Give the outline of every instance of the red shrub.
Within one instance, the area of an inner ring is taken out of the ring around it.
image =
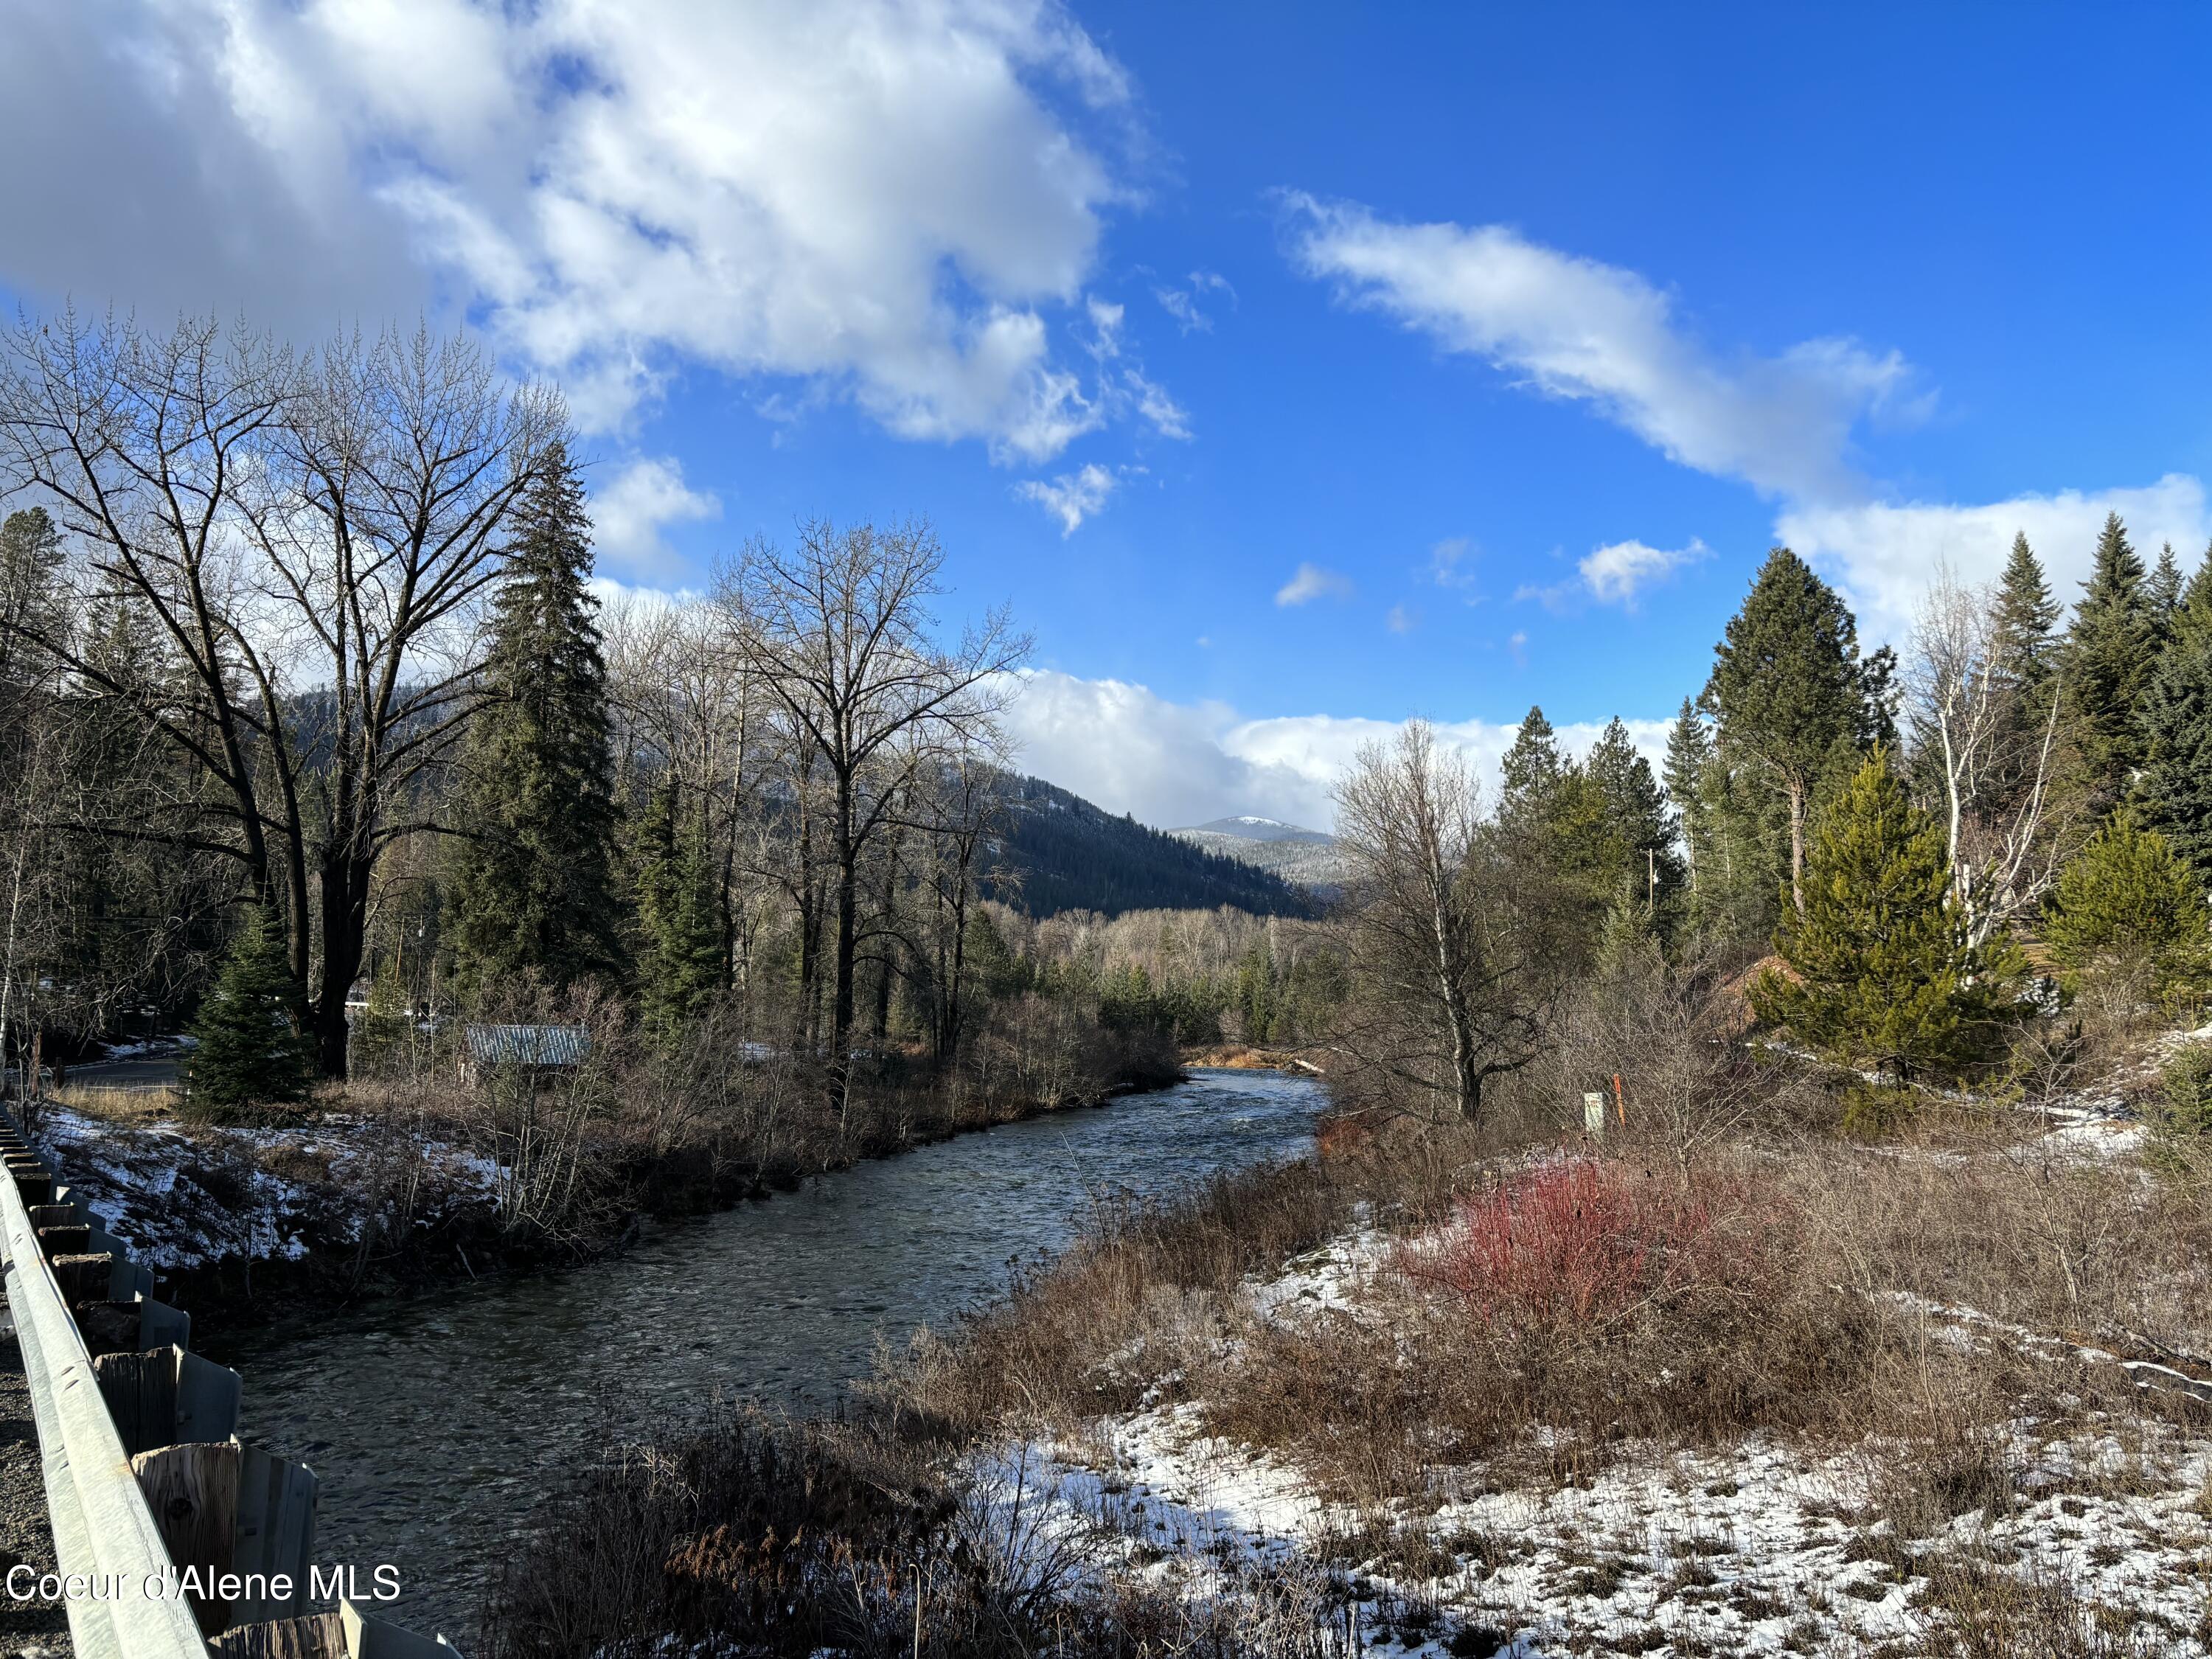
[[[1780,1212],[1773,1203],[1749,1201],[1742,1190],[1691,1192],[1613,1164],[1579,1159],[1551,1164],[1462,1202],[1456,1219],[1401,1257],[1408,1274],[1465,1297],[1485,1321],[1584,1326],[1614,1323],[1644,1307],[1666,1304],[1699,1288],[1751,1289],[1771,1270]],[[1713,1197],[1728,1200],[1717,1215]]]

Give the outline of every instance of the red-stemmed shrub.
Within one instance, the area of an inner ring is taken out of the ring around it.
[[[1650,1176],[1613,1162],[1579,1158],[1549,1163],[1462,1201],[1453,1220],[1401,1253],[1401,1265],[1416,1281],[1440,1287],[1463,1299],[1484,1322],[1583,1328],[1619,1325],[1645,1309],[1669,1306],[1699,1291],[1751,1293],[1773,1273],[1784,1221],[1781,1206],[1733,1181],[1687,1182]]]

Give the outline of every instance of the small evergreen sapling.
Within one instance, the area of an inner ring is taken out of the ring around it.
[[[1785,913],[1775,942],[1791,974],[1766,970],[1749,988],[1753,1011],[1839,1065],[1876,1071],[1901,1086],[1923,1077],[1954,1077],[1996,1054],[2004,1027],[2018,1017],[2025,962],[2008,941],[1972,946],[1952,892],[1943,831],[1934,817],[1912,805],[1879,750],[1859,770],[1817,825],[1808,860],[1803,914]]]
[[[295,1103],[307,1098],[316,1073],[303,993],[290,974],[283,933],[264,904],[250,904],[215,988],[204,1005],[191,1032],[198,1041],[186,1066],[187,1104],[193,1115],[220,1120],[252,1105]]]
[[[2212,915],[2197,877],[2167,840],[2124,811],[2100,830],[2063,873],[2046,910],[2045,934],[2052,952],[2076,988],[2085,985],[2127,1009],[2147,1001],[2171,1010],[2197,1000],[2212,982]]]

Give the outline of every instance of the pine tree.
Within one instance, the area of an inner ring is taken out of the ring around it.
[[[2154,624],[2162,641],[2170,639],[2173,622],[2180,606],[2184,586],[2183,577],[2171,542],[2162,543],[2159,558],[2145,582],[2144,595]]]
[[[2142,766],[2135,781],[2135,793],[2146,826],[2161,833],[2194,871],[2200,886],[2212,886],[2212,633],[2182,637],[2165,653],[2144,694],[2139,713]]]
[[[196,1116],[219,1121],[252,1105],[294,1103],[307,1099],[316,1075],[304,990],[290,975],[283,930],[263,904],[250,903],[216,983],[191,1030],[197,1042],[186,1064],[186,1107]]]
[[[2052,595],[2043,568],[2023,532],[2017,532],[1996,595],[1993,667],[2017,686],[2032,689],[2046,683],[2054,666],[2057,650],[2055,630],[2063,608]]]
[[[1818,824],[1808,862],[1802,914],[1785,914],[1775,943],[1793,975],[1766,970],[1750,988],[1753,1011],[1840,1065],[1880,1070],[1903,1085],[1922,1076],[1953,1076],[1995,1053],[2002,1027],[2015,1016],[2025,962],[2008,942],[1977,948],[1967,942],[1964,915],[1953,898],[1942,824],[1911,804],[1882,750],[1875,751]]]
[[[2064,871],[2046,908],[2045,936],[2053,955],[2076,984],[2086,981],[2129,1006],[2144,1000],[2174,1007],[2200,995],[2212,981],[2212,915],[2198,878],[2164,836],[2143,828],[2124,811],[2103,828]]]
[[[2173,620],[2173,632],[2177,641],[2212,635],[2212,544],[2209,546],[2197,569],[2184,589]]]
[[[708,1006],[723,985],[723,957],[712,864],[696,815],[684,812],[677,787],[665,781],[654,790],[636,827],[637,927],[642,944],[635,962],[641,1022],[649,1030],[665,1038],[674,1036]]]
[[[2108,805],[2124,799],[2141,752],[2136,711],[2157,655],[2157,630],[2147,596],[2143,565],[2129,544],[2120,518],[2110,514],[2096,547],[2092,577],[2087,581],[2062,653],[2068,696],[2090,789],[2097,800]]]
[[[595,599],[586,587],[592,563],[582,485],[563,453],[556,449],[517,511],[520,528],[495,602],[491,646],[483,680],[488,702],[477,716],[464,755],[464,822],[469,829],[453,876],[453,947],[464,992],[520,981],[557,989],[614,969],[618,955],[610,865],[617,820],[612,789],[605,675]]]
[[[1624,884],[1642,896],[1653,927],[1664,934],[1678,917],[1685,873],[1675,817],[1648,760],[1637,750],[1624,722],[1617,716],[1609,722],[1582,765],[1600,798],[1610,842],[1607,886],[1616,894]]]
[[[1512,830],[1537,826],[1553,811],[1559,787],[1568,765],[1559,748],[1555,731],[1539,706],[1531,706],[1501,763],[1501,790],[1498,817],[1501,824]]]
[[[1720,750],[1731,763],[1756,773],[1787,809],[1790,852],[1787,878],[1795,901],[1802,907],[1805,842],[1813,787],[1839,739],[1863,745],[1883,740],[1889,724],[1889,680],[1894,660],[1886,649],[1862,663],[1853,616],[1838,595],[1790,550],[1776,547],[1763,565],[1742,606],[1727,627],[1700,703],[1717,720]]]

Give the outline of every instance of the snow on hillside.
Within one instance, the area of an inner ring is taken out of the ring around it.
[[[1267,870],[1288,882],[1324,894],[1341,886],[1348,872],[1332,836],[1265,817],[1248,814],[1218,819],[1204,824],[1171,830],[1168,833],[1212,853],[1231,856]]]

